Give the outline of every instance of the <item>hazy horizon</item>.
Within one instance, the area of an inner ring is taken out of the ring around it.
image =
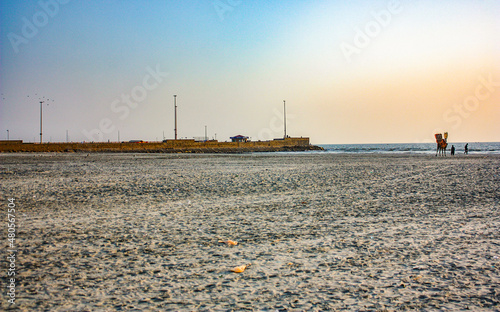
[[[500,20],[500,2],[496,1],[352,1],[326,1],[302,2],[213,0],[209,1],[72,1],[67,0],[15,1],[0,2],[0,125],[0,140],[8,138],[39,142],[40,100],[46,99],[43,109],[43,141],[48,142],[83,141],[117,141],[119,136],[121,141],[139,139],[151,141],[174,138],[174,95],[178,95],[178,138],[204,137],[206,125],[208,137],[224,141],[237,134],[249,136],[253,141],[283,137],[283,99],[287,102],[287,135],[310,137],[312,144],[377,144],[434,142],[434,133],[448,131],[450,142],[500,142]]]

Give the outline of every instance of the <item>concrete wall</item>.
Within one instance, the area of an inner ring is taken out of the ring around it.
[[[287,138],[283,139],[269,141],[241,142],[220,142],[216,141],[196,142],[193,140],[169,140],[162,142],[128,143],[130,142],[120,143],[45,143],[41,144],[37,143],[23,143],[15,142],[9,143],[5,141],[0,144],[0,152],[228,152],[249,151],[266,151],[296,149],[301,150],[312,149],[309,143],[309,138]]]

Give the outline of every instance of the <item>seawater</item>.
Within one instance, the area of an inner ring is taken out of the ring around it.
[[[436,153],[436,143],[400,143],[396,144],[326,144],[318,145],[325,149],[325,152],[336,153],[390,153],[431,154]],[[468,142],[469,154],[500,154],[500,142]],[[460,142],[458,143],[448,143],[447,154],[449,155],[452,144],[455,146],[455,155],[464,153],[465,142]]]

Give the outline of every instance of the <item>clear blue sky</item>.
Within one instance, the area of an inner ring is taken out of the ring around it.
[[[5,0],[0,3],[0,139],[5,139],[9,130],[10,139],[39,140],[40,98],[48,98],[43,108],[44,141],[65,141],[67,130],[71,141],[117,140],[119,131],[121,140],[141,139],[153,140],[174,137],[173,94],[177,95],[179,137],[202,137],[207,125],[209,135],[223,141],[236,134],[248,135],[254,140],[281,137],[283,100],[287,102],[288,134],[292,136],[310,136],[313,143],[355,143],[432,142],[434,132],[449,131],[451,141],[500,141],[500,2],[496,1],[250,1],[207,0],[199,1],[76,1],[60,0],[24,1]]]

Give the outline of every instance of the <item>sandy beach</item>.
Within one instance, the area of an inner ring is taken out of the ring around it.
[[[236,155],[136,154],[0,154],[0,183],[3,220],[7,218],[8,198],[16,198],[16,301],[12,306],[3,290],[0,310],[40,311],[306,311],[351,310],[355,311],[444,310],[500,311],[500,155],[483,155],[448,157],[408,154],[338,154],[316,152],[312,153],[261,153]],[[7,225],[3,222],[3,250],[7,250]],[[249,264],[243,273],[233,273],[232,268]],[[6,261],[1,272],[5,284],[7,278]],[[238,245],[225,244],[229,239]]]

